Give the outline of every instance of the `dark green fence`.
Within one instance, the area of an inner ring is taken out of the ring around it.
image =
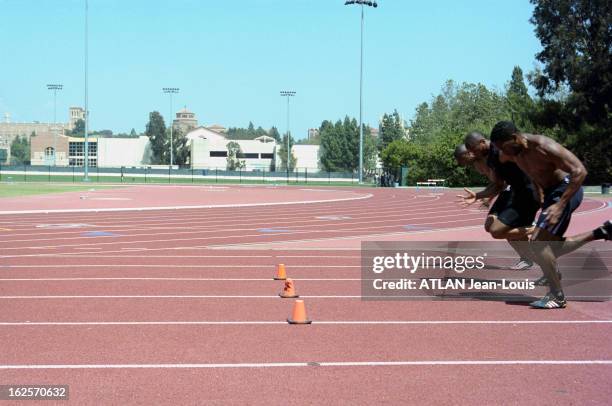
[[[90,167],[87,180],[91,182],[108,183],[175,183],[179,184],[192,183],[286,184],[315,184],[358,185],[358,173],[344,172],[329,172],[303,168],[287,171],[251,170],[238,170],[230,171],[223,168],[188,168],[130,167],[106,168]],[[0,181],[9,182],[84,182],[84,169],[80,167],[14,165],[0,164]],[[381,174],[377,171],[370,171],[364,178],[364,184],[373,185]]]

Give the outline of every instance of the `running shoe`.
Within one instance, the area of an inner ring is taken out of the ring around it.
[[[533,262],[529,260],[524,258],[520,258],[514,265],[509,268],[511,269],[520,271],[529,269],[533,266]]]
[[[548,294],[541,299],[530,303],[533,308],[544,309],[558,309],[567,307],[567,302],[565,298],[559,298],[549,292]]]

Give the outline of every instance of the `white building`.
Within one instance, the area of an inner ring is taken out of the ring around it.
[[[240,145],[242,153],[238,158],[245,163],[245,171],[260,170],[270,170],[275,160],[275,155],[277,152],[277,144],[273,138],[266,136],[259,137],[253,140],[234,140],[228,139],[225,135],[203,127],[200,127],[186,134],[191,146],[191,164],[193,168],[198,169],[212,168],[225,169],[227,165],[228,150],[227,146],[230,142],[234,142]]]
[[[319,172],[320,154],[320,145],[292,145],[292,154],[297,158],[296,167],[300,170],[306,169],[310,172]]]
[[[204,127],[200,127],[186,134],[191,146],[191,163],[193,168],[198,169],[214,168],[223,169],[227,167],[228,148],[227,143],[234,142],[240,145],[242,154],[239,158],[245,162],[245,171],[260,170],[269,171],[274,165],[280,166],[281,159],[278,155],[280,147],[273,138],[266,136],[259,137],[252,140],[235,140],[229,139],[223,134]],[[292,145],[292,154],[297,158],[297,169],[302,170],[306,169],[310,172],[318,172],[320,160],[320,145]]]
[[[92,137],[88,138],[89,158],[90,167],[133,167],[148,165],[151,161],[152,154],[148,137],[142,136],[138,138],[102,138]],[[42,133],[31,138],[31,165],[81,166],[84,164],[84,138],[71,137],[46,133]]]
[[[141,136],[137,138],[97,138],[98,167],[117,167],[126,166],[126,167],[147,165],[150,164],[152,153],[150,145],[149,138],[145,136]]]

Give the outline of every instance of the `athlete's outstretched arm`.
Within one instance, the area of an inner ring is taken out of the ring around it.
[[[490,182],[485,189],[477,193],[467,188],[464,188],[466,195],[456,195],[460,198],[459,202],[465,206],[469,206],[478,200],[482,200],[495,197],[497,195],[505,188],[505,182],[497,177],[493,170],[484,163],[477,162],[472,165],[476,171],[488,178]]]
[[[505,182],[496,175],[495,171],[487,167],[486,168],[480,168],[475,165],[476,170],[487,177],[490,182],[488,186],[483,190],[479,192],[475,195],[476,200],[481,200],[485,198],[491,198],[499,194],[506,186]]]

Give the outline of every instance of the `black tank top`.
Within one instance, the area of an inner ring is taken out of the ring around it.
[[[506,182],[515,191],[525,191],[525,189],[533,190],[533,186],[528,176],[514,163],[509,161],[501,163],[500,158],[500,151],[491,143],[487,160],[487,165],[495,171],[496,175]]]

